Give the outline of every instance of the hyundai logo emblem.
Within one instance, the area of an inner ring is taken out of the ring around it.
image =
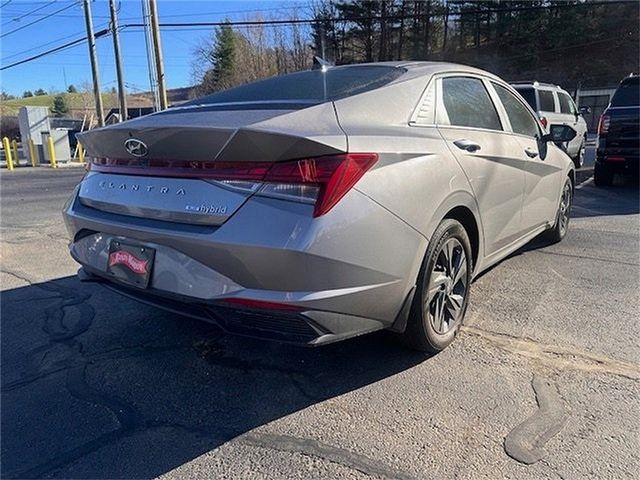
[[[133,138],[131,138],[125,141],[124,145],[127,151],[132,155],[136,157],[142,157],[148,155],[148,148],[146,144],[140,140]]]

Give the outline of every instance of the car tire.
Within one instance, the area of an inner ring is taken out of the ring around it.
[[[446,348],[454,339],[462,325],[469,299],[469,290],[473,265],[472,252],[468,235],[464,228],[457,220],[445,219],[440,224],[433,235],[422,264],[418,278],[416,290],[405,331],[400,336],[404,344],[413,349],[434,354]]]
[[[586,136],[584,136],[580,146],[577,153],[576,154],[572,159],[574,163],[576,169],[578,169],[582,167],[584,163],[584,161],[586,146],[587,139]]]
[[[555,221],[553,228],[544,233],[543,237],[546,242],[550,244],[557,243],[563,240],[568,230],[570,219],[571,210],[573,198],[573,185],[570,178],[566,178],[561,195]]]
[[[609,166],[605,164],[600,163],[596,163],[594,167],[594,183],[598,186],[608,186],[612,185],[613,181],[614,174],[613,169]]]

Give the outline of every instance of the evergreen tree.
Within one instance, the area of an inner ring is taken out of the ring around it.
[[[34,96],[32,91],[28,90],[26,91],[24,91],[22,95],[23,98],[33,97]]]
[[[70,93],[77,93],[77,91],[76,87],[72,84],[67,88],[67,92]]]
[[[228,88],[231,86],[229,82],[235,62],[236,44],[235,33],[230,24],[225,24],[216,28],[213,49],[207,55],[212,67],[205,74],[201,86],[202,93],[210,93]]]
[[[53,105],[51,109],[54,116],[58,117],[62,117],[69,113],[69,109],[64,95],[58,95],[54,98]]]
[[[47,92],[44,90],[40,88],[41,89],[36,90],[34,93],[35,96],[42,96],[47,95]]]

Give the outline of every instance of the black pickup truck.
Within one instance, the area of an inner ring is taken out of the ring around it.
[[[640,76],[634,75],[626,78],[622,81],[613,96],[609,105],[600,118],[598,128],[598,134],[594,172],[594,180],[596,185],[602,186],[611,185],[615,173],[628,173],[638,177],[640,152]]]

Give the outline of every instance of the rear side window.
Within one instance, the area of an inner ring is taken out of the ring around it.
[[[638,77],[631,79],[623,82],[616,91],[611,101],[611,107],[636,106],[640,106],[640,81]]]
[[[537,122],[521,101],[516,98],[509,90],[498,84],[493,84],[500,99],[505,109],[514,133],[525,135],[532,137],[536,137],[539,132]]]
[[[574,114],[575,110],[572,99],[566,94],[561,92],[557,92],[558,97],[560,106],[560,112],[567,114]]]
[[[532,88],[518,88],[517,91],[525,100],[531,107],[534,111],[538,110],[536,101],[535,90]]]
[[[548,112],[555,112],[553,93],[548,90],[538,90],[538,93],[540,101],[540,106],[538,110]]]
[[[482,81],[476,78],[462,77],[449,77],[442,80],[444,110],[446,115],[438,115],[439,123],[457,126],[481,128],[495,130],[503,130],[495,107]]]

